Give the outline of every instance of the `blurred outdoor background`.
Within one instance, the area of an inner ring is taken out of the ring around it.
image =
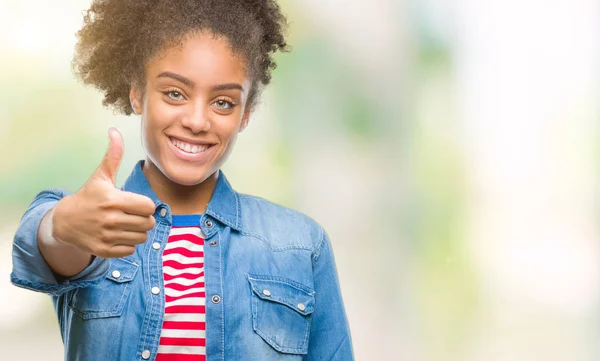
[[[258,195],[306,213],[321,223],[332,238],[357,360],[464,361],[591,361],[600,359],[600,3],[596,0],[503,0],[279,0],[289,18],[292,53],[281,55],[274,79],[248,129],[242,135],[224,171],[237,191]],[[89,0],[0,0],[0,292],[0,360],[63,360],[62,343],[50,298],[9,285],[11,240],[26,207],[40,190],[59,186],[76,192],[98,165],[107,147],[107,128],[115,125],[125,137],[125,156],[116,183],[120,187],[137,161],[143,158],[138,117],[117,116],[102,106],[100,93],[77,82],[69,69],[75,38]]]

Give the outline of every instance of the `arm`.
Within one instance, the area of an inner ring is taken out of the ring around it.
[[[29,207],[22,219],[13,243],[13,270],[10,281],[15,285],[36,291],[49,293],[57,296],[76,287],[85,287],[102,279],[108,270],[110,258],[124,257],[134,253],[136,245],[144,243],[148,237],[147,232],[155,226],[154,214],[155,208],[153,200],[148,197],[116,189],[115,184],[116,173],[123,154],[123,142],[119,132],[110,128],[109,133],[109,146],[104,158],[96,170],[81,189],[73,195],[61,189],[53,189],[40,192]]]
[[[354,360],[350,331],[344,307],[332,248],[327,235],[324,231],[322,241],[318,251],[314,256],[313,272],[315,281],[315,310],[312,315],[312,324],[311,328],[308,353],[305,359],[307,361],[349,361]]]
[[[54,215],[57,208],[61,204],[61,200],[43,216],[38,229],[37,239],[40,252],[46,262],[55,274],[63,278],[71,277],[81,272],[93,261],[94,257],[91,253],[86,252],[70,244],[58,240],[54,228]]]
[[[11,276],[11,281],[14,285],[36,291],[58,296],[74,288],[87,286],[100,280],[108,270],[110,260],[97,257],[88,266],[89,258],[86,262],[86,267],[76,274],[64,279],[59,280],[48,263],[47,263],[38,246],[38,233],[41,237],[39,243],[54,242],[49,231],[51,217],[45,217],[56,205],[60,200],[69,195],[67,191],[60,189],[52,189],[40,192],[30,205],[22,218],[14,238],[12,255],[13,265]],[[46,223],[42,225],[44,217]]]

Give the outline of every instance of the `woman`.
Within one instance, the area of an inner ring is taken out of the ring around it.
[[[83,20],[73,66],[82,80],[104,91],[104,103],[127,115],[141,115],[142,142],[147,158],[139,161],[120,190],[113,185],[123,152],[122,138],[116,129],[109,130],[109,145],[106,155],[85,185],[74,194],[60,188],[40,191],[24,215],[14,238],[12,281],[15,285],[52,295],[65,347],[65,360],[353,360],[351,341],[331,246],[325,230],[309,217],[266,200],[234,191],[220,169],[231,152],[237,136],[246,126],[263,87],[270,82],[270,71],[275,68],[272,53],[288,50],[283,33],[286,21],[274,0],[123,1],[123,0],[94,1]]]

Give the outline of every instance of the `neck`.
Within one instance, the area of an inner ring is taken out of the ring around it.
[[[215,188],[219,172],[216,171],[201,183],[193,186],[187,186],[176,183],[168,178],[148,159],[146,159],[143,166],[143,172],[153,190],[160,200],[168,204],[173,215],[184,214],[203,214],[206,210]]]

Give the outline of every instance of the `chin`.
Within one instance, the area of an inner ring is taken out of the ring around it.
[[[167,171],[166,177],[175,183],[184,186],[195,186],[203,182],[209,178],[215,172],[202,168],[186,167],[182,169],[178,167],[167,167],[166,171]]]
[[[183,174],[180,172],[176,172],[173,174],[168,174],[167,177],[173,182],[180,185],[185,186],[195,186],[205,181],[208,177],[208,176],[199,172],[195,172],[193,173],[187,172],[187,174]]]

